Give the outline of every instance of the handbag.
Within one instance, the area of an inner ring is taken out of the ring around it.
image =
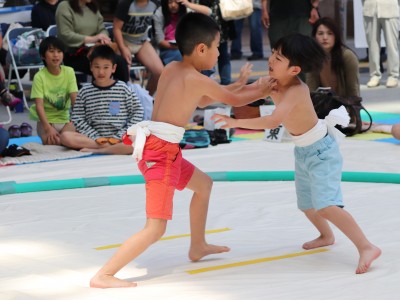
[[[350,119],[350,123],[348,127],[342,127],[338,125],[336,127],[343,133],[347,136],[351,136],[355,134],[362,133],[367,131],[371,128],[372,124],[372,118],[370,114],[362,104],[362,98],[357,96],[342,97],[335,94],[331,91],[317,91],[315,92],[311,92],[310,94],[313,105],[319,119],[324,119],[328,115],[331,110],[336,109],[343,105],[349,113]],[[364,110],[368,117],[370,121],[369,125],[365,128],[363,128],[363,123],[361,117],[361,110]]]
[[[234,20],[245,18],[249,16],[253,13],[253,4],[252,0],[220,0],[220,1],[219,5],[222,17],[225,21]]]

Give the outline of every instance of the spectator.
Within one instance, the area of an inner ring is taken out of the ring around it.
[[[61,2],[58,6],[56,13],[56,22],[58,30],[58,37],[67,45],[67,50],[64,59],[65,65],[70,66],[76,71],[80,71],[86,74],[91,74],[89,60],[87,56],[88,52],[88,47],[96,44],[111,44],[111,40],[108,35],[108,31],[104,28],[103,18],[98,8],[96,0],[67,0]],[[116,58],[117,67],[114,76],[119,80],[126,82],[129,80],[129,71],[125,59],[118,55]]]
[[[61,136],[62,145],[72,148],[87,152],[92,152],[106,154],[132,154],[132,147],[121,143],[122,136],[126,132],[128,127],[143,120],[143,109],[137,96],[128,89],[127,85],[123,82],[112,79],[112,74],[116,68],[114,51],[108,45],[101,45],[94,48],[90,56],[91,68],[94,80],[91,84],[85,84],[78,94],[72,113],[72,120],[77,132],[64,132]]]
[[[261,19],[261,7],[261,0],[253,0],[253,12],[247,19],[249,24],[250,36],[250,49],[252,53],[247,59],[251,61],[263,59],[263,37]],[[243,54],[242,51],[242,42],[241,44],[242,36],[242,32],[243,26],[245,19],[238,19],[240,20],[235,20],[236,38],[232,41],[230,54],[231,60],[236,59],[241,59]]]
[[[40,43],[39,51],[44,63],[45,67],[35,74],[32,85],[31,98],[35,100],[35,104],[30,107],[30,118],[37,121],[37,132],[41,139],[44,145],[61,145],[60,136],[63,132],[76,130],[70,120],[70,108],[74,105],[78,90],[74,70],[70,67],[62,65],[65,49],[65,47],[61,40],[53,36],[49,36]]]
[[[160,57],[164,65],[166,65],[172,61],[181,61],[182,57],[180,52],[176,44],[175,38],[175,34],[176,26],[179,20],[183,15],[187,13],[186,6],[182,5],[176,0],[161,0],[161,6],[155,11],[154,18],[154,23],[155,41],[159,48],[160,52]]]
[[[14,107],[21,102],[21,99],[15,97],[6,89],[5,82],[5,75],[2,64],[0,64],[0,101],[3,105],[8,106],[12,108]],[[0,30],[0,47],[2,50],[2,41],[3,43],[1,28]]]
[[[268,28],[268,34],[270,41],[271,48],[273,48],[278,39],[291,33],[300,33],[311,37],[312,25],[319,17],[318,10],[319,0],[269,0],[269,11],[268,8],[268,0],[262,0],[262,20],[265,27]]]
[[[209,7],[211,10],[211,14],[208,12],[207,14],[215,20],[219,26],[220,30],[220,44],[218,49],[220,54],[218,58],[218,69],[220,77],[220,83],[223,85],[228,85],[232,83],[231,76],[231,65],[230,56],[228,50],[228,40],[233,40],[236,36],[235,29],[235,25],[233,21],[226,21],[222,18],[221,13],[219,6],[219,0],[194,0],[193,3],[203,5]]]
[[[40,28],[46,31],[50,25],[56,25],[55,15],[59,2],[58,0],[38,0],[34,5],[31,12],[31,19],[32,27]]]
[[[399,72],[399,49],[398,45],[399,33],[399,28],[398,26],[400,13],[399,12],[400,6],[398,0],[387,0],[383,1],[373,0],[362,0],[364,25],[369,52],[369,63],[370,79],[367,85],[370,88],[379,86],[381,80],[382,74],[380,67],[380,34],[382,29],[384,36],[387,50],[388,76],[386,83],[386,87],[390,88],[398,86]]]
[[[395,123],[392,127],[391,132],[394,138],[399,139],[400,141],[400,123],[396,124]]]
[[[157,7],[155,3],[149,0],[122,0],[118,3],[115,15],[113,25],[114,38],[124,59],[125,59],[128,65],[131,65],[132,61],[132,55],[135,55],[138,61],[146,67],[150,73],[150,77],[147,84],[147,89],[152,97],[156,91],[158,81],[163,68],[163,64],[158,54],[152,45],[149,40],[148,32],[152,25],[153,15]]]
[[[319,87],[330,87],[337,95],[345,97],[348,96],[360,96],[359,73],[359,62],[355,53],[342,42],[340,30],[332,19],[325,17],[316,21],[313,26],[312,35],[316,40],[320,44],[327,54],[328,59],[325,61],[321,70],[307,73],[306,78],[306,82],[309,87],[310,91],[314,91]]]

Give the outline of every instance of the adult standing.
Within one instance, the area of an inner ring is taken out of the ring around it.
[[[312,25],[319,17],[318,9],[319,1],[320,0],[262,0],[262,21],[265,27],[268,28],[268,34],[270,41],[271,48],[272,50],[276,42],[282,37],[292,33],[300,33],[311,37]],[[268,7],[268,2],[269,4],[269,10]]]
[[[31,15],[31,21],[32,27],[40,28],[46,31],[50,25],[56,25],[55,14],[60,0],[40,0],[36,2],[32,8]]]
[[[363,15],[364,25],[369,52],[369,63],[370,79],[367,85],[370,88],[379,86],[382,75],[380,68],[380,41],[381,31],[383,31],[387,51],[388,77],[386,83],[386,87],[390,88],[398,86],[399,74],[399,48],[398,44],[399,34],[399,12],[400,6],[398,0],[362,0],[363,8]]]
[[[56,13],[56,21],[58,32],[58,37],[65,43],[68,48],[64,58],[64,64],[71,67],[76,71],[80,71],[86,74],[91,74],[89,60],[87,56],[87,46],[97,44],[110,44],[111,40],[108,35],[108,31],[105,29],[103,19],[98,7],[96,0],[67,0],[61,2],[58,6]],[[117,55],[116,61],[117,67],[114,77],[127,83],[129,79],[129,71],[126,61],[121,56]]]
[[[262,9],[261,0],[253,0],[253,12],[247,19],[249,24],[250,32],[250,49],[252,53],[247,59],[251,61],[263,59],[263,36],[261,23]],[[230,50],[231,60],[236,59],[241,59],[243,54],[242,51],[242,32],[243,26],[245,19],[244,18],[235,21],[236,38],[232,41]]]

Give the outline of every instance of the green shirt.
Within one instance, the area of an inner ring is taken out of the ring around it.
[[[69,110],[71,106],[70,94],[78,91],[74,70],[70,67],[65,66],[61,66],[61,73],[58,75],[54,75],[49,72],[46,67],[42,69],[34,76],[31,93],[31,99],[43,99],[44,108],[47,119],[50,123],[68,123],[70,120]],[[30,106],[30,118],[34,120],[39,120],[35,105]]]

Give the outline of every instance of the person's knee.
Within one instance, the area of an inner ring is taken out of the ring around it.
[[[204,193],[211,194],[212,186],[213,188],[213,182],[212,178],[207,175],[206,175],[203,181],[202,182],[202,190]]]
[[[60,136],[60,143],[65,146],[70,146],[72,145],[73,135],[74,137],[74,132],[66,131],[67,132],[62,132]]]
[[[394,138],[399,139],[400,139],[400,123],[398,124],[396,124],[392,126],[392,128],[391,132]]]
[[[158,219],[157,222],[150,225],[146,225],[145,230],[147,230],[151,243],[155,243],[156,242],[165,234],[166,230],[166,221],[164,220]]]

